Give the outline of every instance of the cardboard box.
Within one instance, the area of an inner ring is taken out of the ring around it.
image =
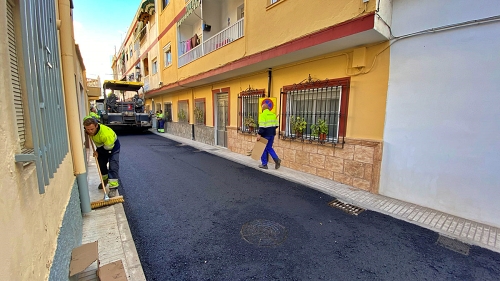
[[[260,161],[262,155],[268,142],[267,139],[261,137],[259,141],[256,142],[252,150],[251,157],[253,159],[257,161]]]
[[[98,242],[96,241],[94,242],[85,244],[73,249],[71,258],[70,267],[70,277],[71,277],[82,272],[86,269],[93,263],[97,260],[97,275],[100,281],[127,281],[126,273],[125,273],[122,261],[120,260],[114,262],[100,267],[100,263],[98,255]]]

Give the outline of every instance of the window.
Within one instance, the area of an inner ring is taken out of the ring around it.
[[[130,47],[129,54],[130,52],[129,58],[132,59],[133,55],[133,48],[131,45]]]
[[[243,18],[244,18],[244,4],[240,5],[237,9],[237,20],[239,20]]]
[[[271,5],[280,1],[281,0],[268,0],[269,2],[268,6],[269,5]]]
[[[178,101],[178,107],[177,114],[178,122],[189,122],[188,100],[182,100],[182,101]]]
[[[204,125],[206,124],[206,120],[205,113],[206,109],[205,104],[205,99],[196,99],[195,101],[194,116],[195,120],[195,124]]]
[[[172,63],[172,59],[171,44],[169,43],[163,48],[164,58],[164,67],[167,67],[171,65]]]
[[[239,116],[238,121],[240,126],[238,126],[240,131],[245,132],[252,133],[257,131],[258,125],[258,118],[260,106],[259,103],[259,99],[265,96],[264,93],[264,89],[260,90],[248,90],[240,93],[238,98],[239,100]]]
[[[164,104],[164,117],[167,122],[172,122],[172,104],[169,102]]]
[[[300,138],[307,139],[311,141],[316,140],[321,142],[338,143],[340,137],[344,138],[347,111],[349,79],[342,79],[340,80],[330,80],[307,83],[284,87],[282,94],[282,102],[286,105],[283,109],[281,131],[282,129],[284,138]],[[298,124],[305,121],[305,125],[301,128]]]
[[[143,67],[144,75],[146,78],[149,74],[149,70],[148,59],[147,56],[144,60],[143,58]]]
[[[152,63],[152,73],[153,75],[157,73],[158,71],[157,62],[156,58],[155,58]]]
[[[61,62],[59,56],[59,45],[55,18],[56,12],[53,5],[45,5],[36,1],[23,7],[19,17],[12,8],[9,1],[7,1],[7,14],[13,16],[7,21],[17,22],[22,29],[18,31],[14,28],[11,32],[23,34],[23,44],[24,78],[25,99],[28,105],[25,109],[30,118],[31,152],[23,151],[15,156],[16,162],[35,161],[39,191],[40,195],[45,193],[45,186],[49,184],[61,163],[68,153],[69,149],[62,80],[61,75]]]
[[[164,8],[169,4],[169,0],[162,0],[162,9],[166,9]]]

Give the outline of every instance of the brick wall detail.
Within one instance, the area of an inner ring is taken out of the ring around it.
[[[345,143],[343,149],[340,144],[335,147],[331,145],[322,145],[315,143],[311,143],[294,140],[280,140],[277,135],[274,145],[274,149],[282,160],[282,165],[293,169],[312,174],[346,184],[377,194],[379,189],[380,168],[382,156],[383,142],[381,141],[354,139],[345,139]],[[235,128],[228,128],[228,148],[232,151],[240,154],[247,155],[254,145],[256,137],[252,134],[238,132]]]

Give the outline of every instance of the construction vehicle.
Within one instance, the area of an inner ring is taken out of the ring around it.
[[[139,82],[134,82],[114,80],[105,80],[103,84],[103,91],[104,99],[96,100],[96,106],[100,118],[100,122],[116,130],[135,131],[146,131],[152,127],[152,122],[150,113],[145,113],[145,107],[144,98],[139,95],[139,90],[143,87],[143,83]],[[125,98],[129,96],[133,94],[132,98]]]

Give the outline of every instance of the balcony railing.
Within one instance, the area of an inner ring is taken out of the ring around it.
[[[204,54],[208,54],[228,44],[237,39],[241,38],[243,35],[243,18],[234,24],[221,31],[207,40],[203,43],[204,49]]]
[[[244,17],[232,25],[221,31],[215,35],[206,40],[206,41],[187,52],[179,56],[179,68],[193,61],[218,49],[244,36]]]
[[[199,45],[185,53],[180,56],[179,57],[179,67],[183,66],[189,63],[190,62],[195,60],[203,56],[202,47],[201,43],[200,45]]]
[[[142,79],[144,84],[143,87],[144,92],[148,91],[149,89],[150,91],[150,81],[149,76],[144,77]]]

